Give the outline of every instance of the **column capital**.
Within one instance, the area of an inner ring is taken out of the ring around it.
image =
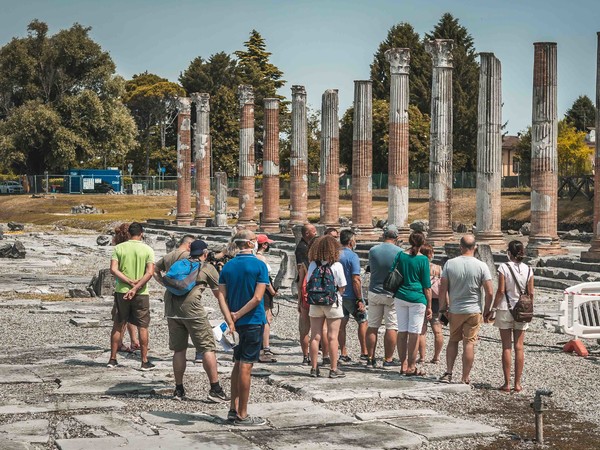
[[[453,58],[452,51],[454,47],[454,40],[450,39],[433,39],[425,43],[425,49],[432,57],[433,63],[433,67],[448,68],[453,68]]]
[[[243,109],[244,106],[249,104],[252,105],[254,104],[254,94],[253,89],[251,85],[238,85],[238,96],[240,105]]]
[[[191,99],[188,97],[176,97],[176,106],[179,114],[191,114]]]
[[[190,95],[192,100],[195,104],[197,112],[204,112],[202,113],[210,112],[210,94],[206,93],[192,93]]]
[[[390,63],[390,74],[408,74],[410,66],[410,49],[406,48],[392,48],[385,51],[385,56],[386,60]]]
[[[291,88],[293,97],[294,96],[306,96],[306,91],[305,86],[299,85],[293,85]]]
[[[264,101],[264,108],[267,109],[279,109],[280,101],[278,98],[265,98]]]

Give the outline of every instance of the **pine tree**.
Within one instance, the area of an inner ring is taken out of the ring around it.
[[[595,127],[596,110],[590,98],[585,95],[583,96],[579,96],[565,115],[566,120],[579,131],[587,132],[588,127]]]
[[[426,34],[425,39],[454,39],[453,62],[453,150],[454,155],[453,164],[455,171],[475,171],[476,165],[477,111],[479,84],[479,64],[476,59],[476,52],[473,39],[465,27],[459,24],[459,20],[446,12],[430,34]]]

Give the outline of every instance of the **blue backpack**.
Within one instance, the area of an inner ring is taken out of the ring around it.
[[[337,290],[333,273],[330,264],[323,264],[319,261],[316,262],[317,267],[312,273],[307,283],[306,292],[307,290],[307,301],[309,305],[329,306],[334,304],[339,305]]]
[[[168,291],[177,296],[181,296],[185,295],[195,287],[198,274],[200,267],[200,262],[187,259],[181,259],[172,264],[168,271],[163,278],[164,285]]]

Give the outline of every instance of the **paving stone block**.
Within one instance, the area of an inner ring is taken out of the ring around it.
[[[125,407],[125,403],[115,400],[86,400],[88,401],[66,402],[50,402],[42,404],[6,404],[0,406],[0,414],[5,414],[9,415],[16,414],[28,414],[43,413],[61,411],[77,410],[96,409],[117,409]]]
[[[0,384],[27,383],[41,383],[42,379],[35,375],[31,370],[32,366],[20,365],[12,365],[2,364],[0,367]]]
[[[421,447],[423,440],[418,435],[394,428],[384,423],[370,422],[356,425],[345,425],[326,427],[297,429],[292,433],[288,430],[277,430],[242,432],[242,435],[254,442],[279,450],[297,450],[301,448],[316,450],[324,449],[331,450],[366,449],[411,449]]]
[[[432,416],[412,417],[405,417],[390,419],[386,419],[385,422],[403,429],[423,436],[431,441],[467,437],[490,436],[499,434],[500,430],[478,422],[450,417],[443,415],[430,415]]]
[[[149,423],[155,426],[185,433],[195,433],[213,431],[224,431],[224,422],[217,417],[207,414],[200,413],[194,414],[177,413],[164,411],[151,411],[153,412],[142,413],[141,417]]]
[[[151,394],[156,390],[172,386],[172,382],[165,379],[164,373],[156,372],[143,372],[127,367],[118,367],[114,369],[90,372],[78,376],[62,378],[60,387],[57,392],[64,395],[70,394],[73,395],[85,394],[90,395],[106,395],[139,394]],[[139,368],[139,361],[135,361],[135,367]]]
[[[411,410],[387,410],[372,412],[367,412],[357,413],[356,417],[362,421],[367,421],[385,419],[395,418],[429,416],[435,415],[439,414],[435,411],[430,409],[413,409]]]
[[[0,450],[31,450],[32,446],[28,443],[26,442],[5,440],[3,439],[1,440],[0,441]]]
[[[49,432],[48,428],[49,424],[48,420],[44,419],[33,419],[24,421],[16,422],[0,426],[0,441],[5,439],[19,442],[34,443],[47,443],[49,439]]]
[[[128,420],[122,417],[109,414],[89,414],[87,415],[80,415],[74,416],[75,419],[82,423],[95,428],[103,428],[112,433],[118,436],[125,437],[152,436],[157,435],[153,430],[146,426],[134,423],[132,420]]]
[[[100,327],[100,320],[98,319],[94,319],[82,317],[74,317],[69,320],[69,323],[76,326],[76,327],[87,328],[95,328]]]

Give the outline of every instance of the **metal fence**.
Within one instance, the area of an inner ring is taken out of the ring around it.
[[[74,176],[64,175],[45,174],[19,177],[27,192],[32,193],[70,193],[75,194],[101,192],[107,191],[100,189],[102,179],[78,175]],[[138,175],[128,176],[120,176],[121,193],[151,193],[156,191],[177,189],[177,176],[144,176]],[[453,189],[476,189],[476,172],[456,172],[453,176]],[[429,187],[429,175],[425,173],[410,173],[409,178],[409,186],[411,190],[417,190],[417,196],[425,195]],[[529,176],[508,176],[502,178],[502,189],[529,188]],[[372,187],[374,191],[388,189],[388,174],[379,173],[372,176]],[[312,173],[308,175],[308,196],[318,196],[319,191],[318,174]],[[339,179],[341,195],[350,194],[352,189],[352,175],[342,175]],[[280,180],[280,190],[282,198],[289,198],[290,192],[290,182],[288,176],[282,176]],[[227,179],[229,189],[236,190],[239,186],[239,179],[231,177]],[[260,194],[262,186],[262,177],[258,176],[255,181],[255,190]],[[195,177],[191,178],[192,191],[195,191]],[[214,189],[214,178],[211,178],[211,189]],[[78,178],[76,183],[74,177]]]

